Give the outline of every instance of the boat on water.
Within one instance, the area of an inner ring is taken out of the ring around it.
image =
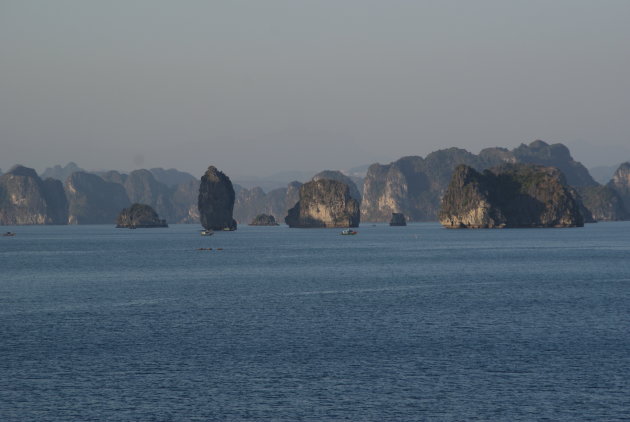
[[[353,230],[349,228],[348,229],[344,229],[341,233],[341,235],[355,235],[359,232]]]
[[[15,233],[13,232],[6,232],[1,235],[7,237],[15,236]]]
[[[200,234],[203,236],[210,236],[214,234],[214,231],[210,229],[206,229],[208,230],[201,230]]]

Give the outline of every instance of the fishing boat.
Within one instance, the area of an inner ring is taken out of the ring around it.
[[[353,230],[349,228],[348,229],[344,229],[341,233],[341,235],[355,235],[359,232]]]
[[[14,236],[15,236],[15,233],[13,232],[6,232],[1,235],[7,237]]]

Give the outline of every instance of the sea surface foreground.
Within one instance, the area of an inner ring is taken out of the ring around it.
[[[32,226],[0,228],[17,232],[15,237],[0,237],[0,420],[5,421],[419,421],[424,420],[453,421],[625,421],[630,415],[630,222],[593,224],[577,229],[447,230],[432,222],[401,227],[362,224],[357,236],[339,236],[340,230],[275,227],[241,227],[236,231],[202,238],[196,225],[176,225],[166,229],[125,230],[106,226]]]

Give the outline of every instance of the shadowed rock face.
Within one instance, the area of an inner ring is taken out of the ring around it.
[[[518,163],[528,163],[554,167],[558,168],[563,174],[567,184],[575,187],[592,186],[597,186],[598,184],[592,177],[588,171],[581,163],[574,161],[570,154],[569,150],[564,144],[549,144],[540,140],[536,140],[528,145],[522,144],[511,152]]]
[[[225,174],[211,165],[201,179],[198,198],[198,206],[200,217],[200,222],[205,229],[220,230],[236,230],[237,224],[233,217],[233,213],[235,198],[235,194],[234,189],[230,180]]]
[[[630,162],[622,163],[616,171],[611,180],[607,185],[607,187],[611,188],[618,194],[621,199],[623,203],[624,209],[628,212],[630,212]]]
[[[572,195],[572,190],[566,184],[562,174],[557,168],[526,164],[509,164],[480,173],[472,168],[464,165],[458,166],[454,172],[450,183],[442,201],[439,217],[441,224],[448,228],[492,228],[515,227],[580,227],[584,224],[578,203]]]
[[[252,221],[258,214],[268,214],[273,216],[277,220],[283,219],[287,214],[289,209],[293,207],[299,199],[299,188],[302,184],[299,182],[295,181],[288,184],[287,188],[278,188],[266,193],[259,187],[248,189],[242,188],[237,191],[234,209],[234,217],[240,223]]]
[[[94,174],[82,172],[75,172],[66,180],[65,189],[69,204],[69,213],[68,224],[114,224],[121,209],[129,206],[130,202],[123,186],[117,183],[109,182]]]
[[[143,228],[168,227],[168,226],[165,220],[159,218],[158,214],[148,205],[135,203],[130,207],[122,210],[117,219],[117,228]]]
[[[48,208],[48,215],[50,218],[52,224],[64,225],[68,223],[68,203],[62,182],[60,180],[52,178],[48,178],[43,181],[44,195]]]
[[[60,165],[56,165],[51,168],[47,168],[41,175],[42,179],[49,178],[57,179],[63,183],[72,173],[79,171],[86,171],[73,162],[69,162],[66,166],[62,167]]]
[[[277,226],[279,225],[276,221],[273,215],[263,214],[259,214],[251,221],[249,225],[254,226]]]
[[[392,216],[389,225],[392,226],[406,226],[406,220],[404,214],[400,213],[392,213]]]
[[[329,179],[323,179],[309,182],[300,187],[299,200],[295,206],[289,210],[285,221],[290,227],[309,228],[338,227],[358,227],[360,219],[359,202],[350,196],[349,186],[341,182]]]
[[[479,171],[489,168],[511,163],[529,163],[557,167],[564,173],[569,185],[577,187],[584,186],[597,186],[585,167],[571,158],[568,148],[561,144],[550,144],[537,140],[527,145],[523,144],[511,151],[504,148],[486,148],[476,155],[460,148],[451,148],[434,152],[424,158],[416,156],[404,157],[388,165],[374,164],[369,168],[365,180],[361,207],[362,221],[388,221],[392,213],[404,213],[409,221],[431,221],[437,219],[441,199],[450,181],[454,169],[462,163]]]
[[[200,181],[196,179],[175,186],[172,195],[172,201],[175,212],[177,223],[198,223],[200,219],[199,216],[198,200]]]
[[[602,221],[613,221],[630,219],[630,213],[626,210],[621,195],[609,185],[607,186],[594,186],[582,187],[577,189],[581,197],[583,204],[592,215],[595,220]]]
[[[132,203],[147,204],[151,206],[160,215],[168,221],[173,222],[178,220],[172,201],[172,194],[169,188],[164,184],[157,181],[151,172],[145,169],[131,171],[124,181],[124,187],[127,193],[128,198]]]
[[[188,173],[179,171],[175,169],[171,168],[166,170],[162,168],[152,168],[148,171],[150,171],[157,181],[171,188],[175,187],[182,184],[186,184],[192,181],[197,181],[197,179],[192,175]]]
[[[21,166],[16,166],[0,177],[0,224],[6,225],[55,224],[67,224],[67,202],[60,182],[49,178],[43,182],[33,169]]]

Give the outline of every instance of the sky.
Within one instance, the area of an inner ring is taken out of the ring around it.
[[[199,176],[211,164],[231,175],[266,175],[289,170],[345,169],[374,162],[386,163],[406,155],[426,155],[434,150],[456,146],[476,153],[483,148],[497,146],[511,148],[537,139],[563,143],[588,167],[617,164],[630,158],[630,0],[475,0],[264,0],[177,0],[0,0],[0,167],[5,171],[17,162],[38,170],[72,161],[87,169],[176,168]]]

